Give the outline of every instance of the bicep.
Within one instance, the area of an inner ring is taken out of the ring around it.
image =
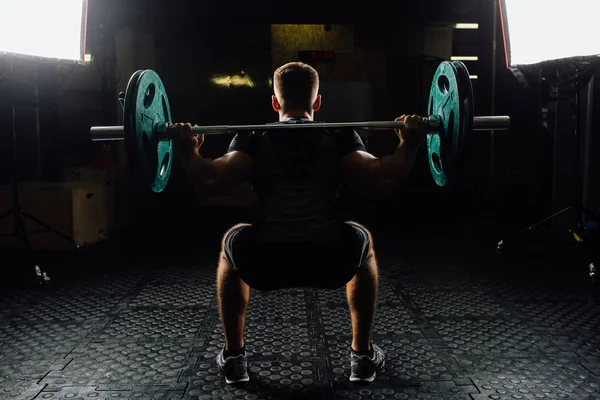
[[[237,182],[241,183],[249,178],[253,160],[248,152],[234,150],[236,151],[231,151],[218,158],[213,160],[213,169],[216,176],[215,180],[227,182]]]
[[[364,187],[373,182],[372,181],[377,169],[380,164],[380,159],[365,151],[352,151],[343,157],[340,162],[340,168],[342,177],[347,183]]]

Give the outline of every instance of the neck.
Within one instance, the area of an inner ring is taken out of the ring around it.
[[[291,111],[287,112],[280,112],[279,115],[279,120],[281,121],[292,118],[305,118],[311,120],[312,120],[314,116],[314,112],[302,111]]]

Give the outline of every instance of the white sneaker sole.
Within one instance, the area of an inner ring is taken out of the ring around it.
[[[350,382],[363,382],[370,383],[374,381],[375,377],[375,375],[372,376],[367,378],[353,377],[351,376],[349,379]]]
[[[249,376],[235,380],[231,380],[226,378],[225,380],[227,384],[233,384],[240,383],[249,382]]]

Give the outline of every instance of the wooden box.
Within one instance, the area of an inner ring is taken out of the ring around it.
[[[72,167],[64,169],[63,176],[64,182],[97,183],[101,183],[106,185],[106,190],[108,213],[108,227],[109,231],[127,226],[133,223],[134,210],[133,209],[133,193],[129,176],[129,171],[124,168],[115,169],[86,167]]]
[[[81,245],[96,243],[106,239],[108,235],[108,211],[106,191],[106,185],[98,183],[94,184],[77,182],[28,182],[19,184],[19,204],[22,210],[36,219],[64,234]],[[25,231],[34,250],[74,250],[71,242],[51,232],[35,221],[23,216]],[[0,220],[0,247],[17,248],[24,248],[23,243],[13,236],[6,237],[1,235],[14,233],[14,219],[12,215]],[[12,189],[10,185],[0,186],[0,215],[6,211],[12,208]]]

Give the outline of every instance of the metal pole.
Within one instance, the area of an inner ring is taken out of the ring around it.
[[[37,179],[42,179],[42,169],[43,171],[42,162],[42,144],[41,139],[40,116],[40,103],[39,92],[38,73],[39,72],[35,71],[34,76],[34,102],[35,120],[36,142],[37,160],[37,164],[35,174]]]
[[[592,148],[593,102],[595,81],[595,77],[592,76],[588,85],[587,89],[586,112],[586,125],[584,145],[584,150],[585,152],[583,166],[584,170],[583,175],[583,188],[582,203],[577,205],[585,208],[586,202],[590,196],[591,177],[592,171],[589,167],[592,162]]]
[[[197,134],[206,133],[211,134],[228,133],[240,131],[263,131],[270,130],[304,129],[333,128],[365,128],[375,130],[379,130],[400,129],[404,127],[404,123],[399,121],[369,121],[367,122],[350,122],[324,123],[316,122],[304,124],[273,124],[241,125],[229,125],[201,126],[193,127],[192,131]]]
[[[491,74],[490,105],[490,115],[495,115],[496,85],[497,40],[498,0],[493,0],[492,43],[492,59]],[[493,209],[495,205],[495,133],[493,129],[490,133],[490,201]]]
[[[553,136],[554,137],[553,144],[553,153],[552,162],[553,166],[552,181],[552,198],[551,209],[555,209],[558,204],[558,198],[559,194],[558,190],[560,183],[560,174],[559,167],[560,165],[557,160],[559,160],[559,153],[561,149],[561,145],[559,132],[559,128],[561,105],[559,101],[559,95],[561,94],[560,87],[560,71],[557,66],[555,73],[555,80],[551,87],[551,88],[555,93],[554,101],[555,105]]]
[[[17,233],[20,226],[20,215],[18,210],[19,204],[19,190],[18,175],[17,142],[16,109],[14,99],[14,97],[11,102],[12,144],[13,167],[12,174],[12,199],[13,225],[14,232]],[[13,73],[13,66],[11,62],[10,67],[10,72]]]
[[[574,98],[573,123],[573,132],[575,139],[575,154],[574,171],[573,171],[575,206],[573,210],[575,214],[575,219],[578,227],[580,227],[582,222],[582,212],[579,208],[582,204],[582,196],[581,175],[580,171],[581,167],[581,145],[582,145],[580,137],[580,95],[581,89],[577,89]],[[576,61],[575,74],[575,87],[579,87],[579,65]]]
[[[226,125],[204,126],[196,126],[192,128],[193,132],[199,134],[224,134],[242,131],[260,131],[294,129],[335,128],[365,128],[375,130],[382,130],[399,129],[404,127],[404,123],[399,121],[367,121],[365,122],[348,122],[293,124],[271,124],[249,125]],[[510,126],[510,116],[482,116],[473,118],[473,131],[508,130]],[[124,126],[101,126],[90,128],[90,134],[93,141],[111,141],[124,139]],[[432,129],[437,131],[441,126],[441,118],[432,116],[429,119]],[[157,132],[160,134],[165,131],[167,124],[163,123],[157,123],[155,127]]]

